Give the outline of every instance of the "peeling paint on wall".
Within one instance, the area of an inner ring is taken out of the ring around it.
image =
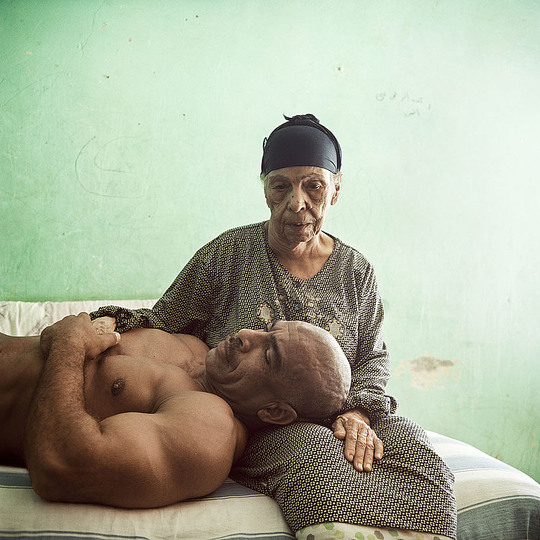
[[[421,388],[433,387],[439,385],[445,379],[450,377],[459,378],[459,371],[457,365],[460,360],[448,360],[440,359],[427,353],[425,355],[409,361],[400,362],[394,374],[398,376],[411,375],[412,377],[411,386]]]

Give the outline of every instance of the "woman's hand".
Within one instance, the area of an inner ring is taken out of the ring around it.
[[[346,459],[352,462],[356,470],[368,472],[372,470],[373,459],[381,459],[383,455],[383,444],[369,425],[369,418],[358,409],[353,409],[338,416],[332,426],[335,437],[341,440],[345,439],[344,452]]]
[[[116,319],[112,317],[108,316],[104,316],[96,318],[92,321],[92,325],[93,325],[97,333],[101,335],[102,334],[113,333],[116,328]]]

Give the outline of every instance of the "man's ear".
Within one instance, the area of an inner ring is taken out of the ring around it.
[[[268,403],[264,408],[259,409],[257,413],[258,418],[263,422],[273,424],[285,425],[293,422],[297,419],[297,414],[295,410],[289,403],[282,401]]]

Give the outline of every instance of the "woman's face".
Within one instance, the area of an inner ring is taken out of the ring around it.
[[[340,184],[335,185],[332,174],[328,170],[316,167],[300,166],[279,169],[272,171],[267,175],[265,183],[265,194],[266,202],[271,212],[270,220],[272,231],[278,235],[279,239],[293,246],[309,241],[321,231],[329,206],[335,204],[339,196]]]

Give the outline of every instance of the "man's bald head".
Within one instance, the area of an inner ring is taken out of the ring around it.
[[[351,372],[349,363],[338,343],[329,332],[311,324],[298,321],[277,321],[268,331],[245,329],[231,335],[208,353],[206,364],[206,378],[212,391],[225,399],[240,419],[253,428],[262,422],[278,424],[287,424],[297,419],[309,421],[319,421],[329,418],[342,407],[347,397],[351,381]]]

